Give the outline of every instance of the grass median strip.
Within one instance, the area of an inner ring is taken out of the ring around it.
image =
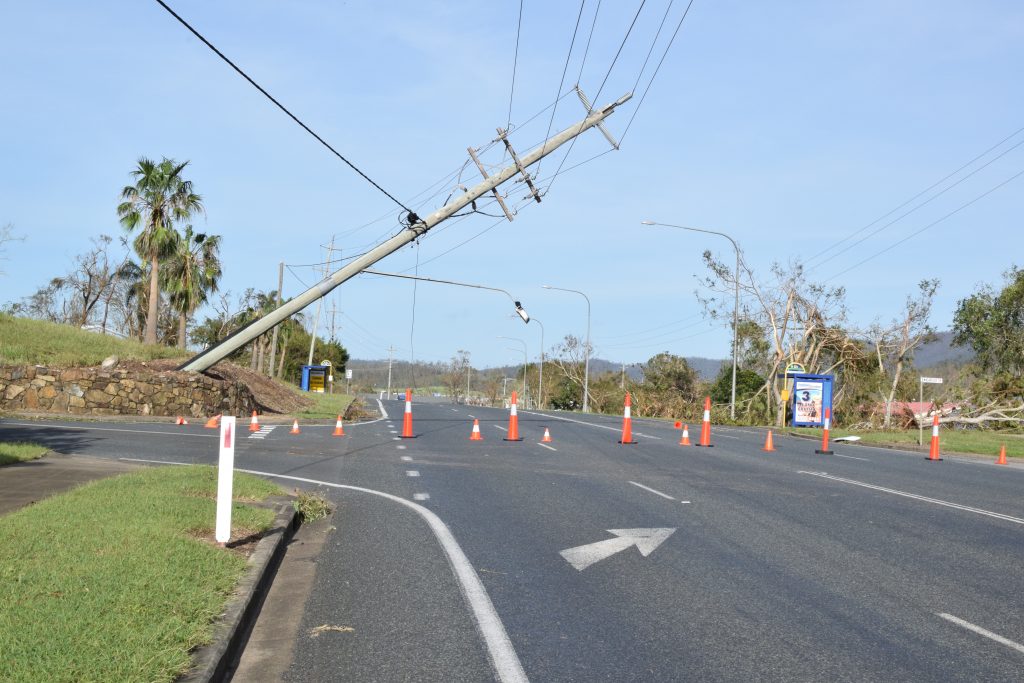
[[[47,448],[33,443],[15,442],[0,442],[0,466],[37,459],[47,452]]]
[[[0,653],[0,681],[172,681],[190,665],[190,650],[210,640],[213,621],[220,615],[247,562],[243,554],[210,543],[215,516],[216,469],[204,466],[149,469],[91,483],[0,518]],[[272,524],[274,511],[245,504],[281,492],[277,486],[254,476],[235,474],[232,539],[264,531]]]
[[[940,429],[940,448],[948,452],[997,456],[1001,445],[1006,445],[1008,457],[1024,457],[1024,434],[1012,432],[997,432],[993,431]],[[918,446],[919,430],[857,431],[838,429],[830,430],[830,437],[834,439],[845,436],[858,436],[864,444],[875,444],[926,451],[929,447],[931,436],[931,426],[923,431],[924,446]],[[801,428],[792,432],[797,434],[814,436],[820,438],[822,430],[811,428]]]

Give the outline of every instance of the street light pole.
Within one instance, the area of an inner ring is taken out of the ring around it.
[[[528,388],[527,385],[527,378],[528,356],[527,345],[525,341],[521,339],[504,336],[499,336],[496,338],[515,341],[523,345],[524,361],[523,388],[523,395],[524,401],[527,401]]]
[[[587,332],[585,346],[585,367],[582,412],[586,413],[589,412],[589,361],[591,342],[590,343],[591,325],[591,303],[588,296],[581,291],[573,289],[563,288],[546,285],[542,285],[542,288],[554,290],[570,292],[580,294],[586,300],[587,306]]]
[[[544,327],[541,321],[534,317],[532,320],[540,325],[541,333],[541,343],[540,362],[539,377],[538,400],[538,409],[544,409],[543,393],[544,387],[543,383],[544,353]]]
[[[730,236],[725,233],[699,228],[660,223],[644,219],[640,224],[652,226],[666,227],[721,236],[729,240],[734,248],[736,257],[735,274],[735,295],[733,317],[733,337],[732,380],[730,410],[731,418],[735,421],[736,413],[736,388],[738,341],[738,318],[740,263],[740,250],[736,241]]]

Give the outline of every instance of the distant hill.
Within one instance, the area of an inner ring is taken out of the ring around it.
[[[914,355],[914,366],[922,370],[948,364],[959,366],[974,360],[974,352],[967,346],[953,345],[952,340],[954,334],[950,331],[937,332],[935,340],[919,348]]]

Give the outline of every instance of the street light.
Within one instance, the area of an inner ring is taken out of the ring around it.
[[[579,290],[551,286],[549,285],[541,285],[546,289],[570,292],[579,294],[584,297],[587,303],[587,333],[585,345],[585,367],[582,410],[584,413],[589,412],[589,366],[590,344],[591,314],[591,303],[588,296]]]
[[[527,401],[527,376],[528,356],[527,345],[525,341],[521,339],[504,336],[498,336],[495,338],[514,341],[523,345],[524,361],[523,388],[524,401]],[[509,349],[512,350],[519,350],[517,349]]]
[[[729,240],[734,248],[736,256],[735,283],[735,296],[733,322],[733,334],[734,338],[733,351],[731,399],[730,410],[731,418],[735,421],[736,400],[737,355],[738,347],[738,316],[739,294],[740,251],[736,241],[725,233],[699,228],[668,224],[660,223],[648,220],[644,220],[640,223],[644,225],[666,227],[721,236]]]
[[[361,273],[381,276],[408,279],[428,282],[474,288],[500,292],[504,294],[513,302],[516,314],[522,319],[524,323],[529,323],[531,317],[522,306],[520,301],[514,299],[514,297],[506,290],[499,288],[475,284],[452,281],[402,274],[384,272],[367,269]]]
[[[540,326],[541,332],[541,344],[540,361],[539,378],[538,401],[539,403],[538,408],[542,410],[544,408],[543,395],[543,387],[544,349],[544,327],[542,323],[539,319],[533,318],[532,320]]]

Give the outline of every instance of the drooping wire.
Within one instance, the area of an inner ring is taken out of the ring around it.
[[[561,93],[574,46],[579,26],[586,0],[581,0],[580,6],[569,49],[567,54],[560,81],[556,94]],[[553,123],[557,109],[557,105],[564,95],[556,99],[549,121],[549,124],[545,135],[544,146],[541,157],[537,164],[536,175],[539,175],[540,167],[543,161],[547,143],[550,136]]]
[[[523,11],[523,0],[520,0],[514,56],[514,61],[512,75],[511,87],[509,101],[508,116],[506,130],[511,129],[512,109],[515,86],[521,28],[522,15]]]
[[[620,145],[628,132],[653,83],[679,32],[693,4],[693,0],[689,0],[688,4],[677,25],[646,87],[622,134],[619,139]]]
[[[180,23],[269,100],[301,127],[325,147],[378,190],[407,212],[407,213],[415,215],[412,211],[357,167],[284,106],[225,55],[162,0],[154,0]]]
[[[847,273],[870,261],[904,243],[965,209],[1015,180],[1024,174],[1024,170],[1022,170],[981,194],[968,201],[936,220],[911,233],[898,241],[862,260],[828,278],[823,282],[828,282],[837,278],[842,275]]]

